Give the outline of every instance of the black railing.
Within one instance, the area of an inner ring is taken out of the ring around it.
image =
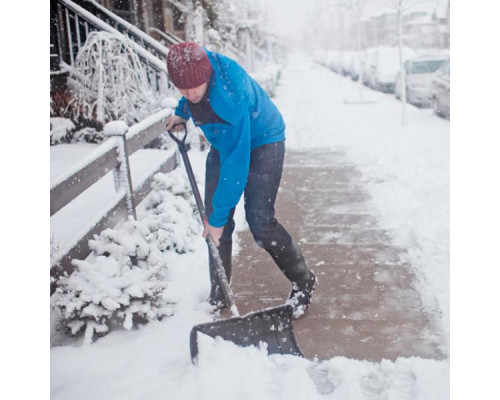
[[[51,37],[55,36],[53,45],[58,47],[59,62],[63,65],[72,65],[79,51],[91,31],[103,31],[126,36],[133,44],[135,50],[146,67],[151,86],[157,91],[172,89],[168,79],[165,61],[169,49],[141,30],[92,0],[51,0]]]

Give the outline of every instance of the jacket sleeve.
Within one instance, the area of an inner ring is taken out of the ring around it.
[[[228,217],[231,209],[235,207],[240,199],[246,185],[248,178],[250,162],[250,118],[248,113],[245,113],[237,125],[233,127],[232,138],[232,143],[226,143],[219,148],[220,166],[220,170],[218,184],[212,199],[213,212],[209,217],[209,224],[215,227],[222,227],[227,223]]]

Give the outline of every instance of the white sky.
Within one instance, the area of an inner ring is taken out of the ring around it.
[[[267,12],[266,18],[269,31],[296,38],[301,36],[307,27],[308,21],[307,17],[313,13],[315,9],[320,11],[325,10],[329,7],[335,7],[336,0],[266,0],[261,2],[262,6]],[[380,0],[373,0],[366,5],[364,16],[368,18],[391,10],[384,4],[388,1]],[[432,11],[436,3],[449,1],[447,0],[407,0],[409,4],[414,4],[412,8],[414,10],[426,9]]]

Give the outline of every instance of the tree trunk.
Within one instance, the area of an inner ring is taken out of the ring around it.
[[[361,66],[361,33],[360,22],[361,14],[360,16],[358,13],[356,22],[357,50],[357,63],[355,67],[359,68],[358,82],[359,92],[359,99],[361,100],[363,96],[363,74]]]
[[[400,69],[401,73],[400,74],[401,89],[402,117],[402,121],[401,119],[402,126],[406,125],[406,104],[407,100],[406,95],[407,88],[406,87],[406,80],[404,68],[403,53],[403,38],[402,40],[403,32],[403,16],[401,4],[401,0],[397,11],[398,13],[398,41],[399,53]]]

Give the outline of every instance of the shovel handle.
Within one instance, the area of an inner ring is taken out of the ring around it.
[[[184,129],[184,134],[181,140],[170,130],[167,131],[169,135],[177,144],[185,166],[188,177],[198,209],[200,214],[202,224],[204,227],[204,221],[208,220],[208,218],[201,197],[192,168],[189,158],[187,154],[187,148],[185,142],[187,135],[187,130],[186,123],[182,122],[183,123],[176,124],[172,127],[182,126]]]
[[[183,126],[184,135],[182,139],[179,139],[173,132],[169,130],[167,131],[169,135],[178,145],[183,144],[185,144],[185,142],[187,135],[187,129],[185,121],[180,123],[174,124],[172,128],[175,128],[179,126]]]
[[[183,122],[173,126],[183,126],[185,132],[181,140],[172,132],[168,129],[168,133],[173,140],[178,144],[179,150],[183,159],[187,174],[200,215],[202,224],[204,226],[204,221],[208,220],[207,216],[190,162],[187,152],[185,142],[187,135],[187,131],[186,124]],[[237,308],[232,298],[232,292],[227,279],[218,251],[216,243],[209,234],[206,239],[210,255],[213,259],[222,289],[228,303],[233,316],[239,316]]]

